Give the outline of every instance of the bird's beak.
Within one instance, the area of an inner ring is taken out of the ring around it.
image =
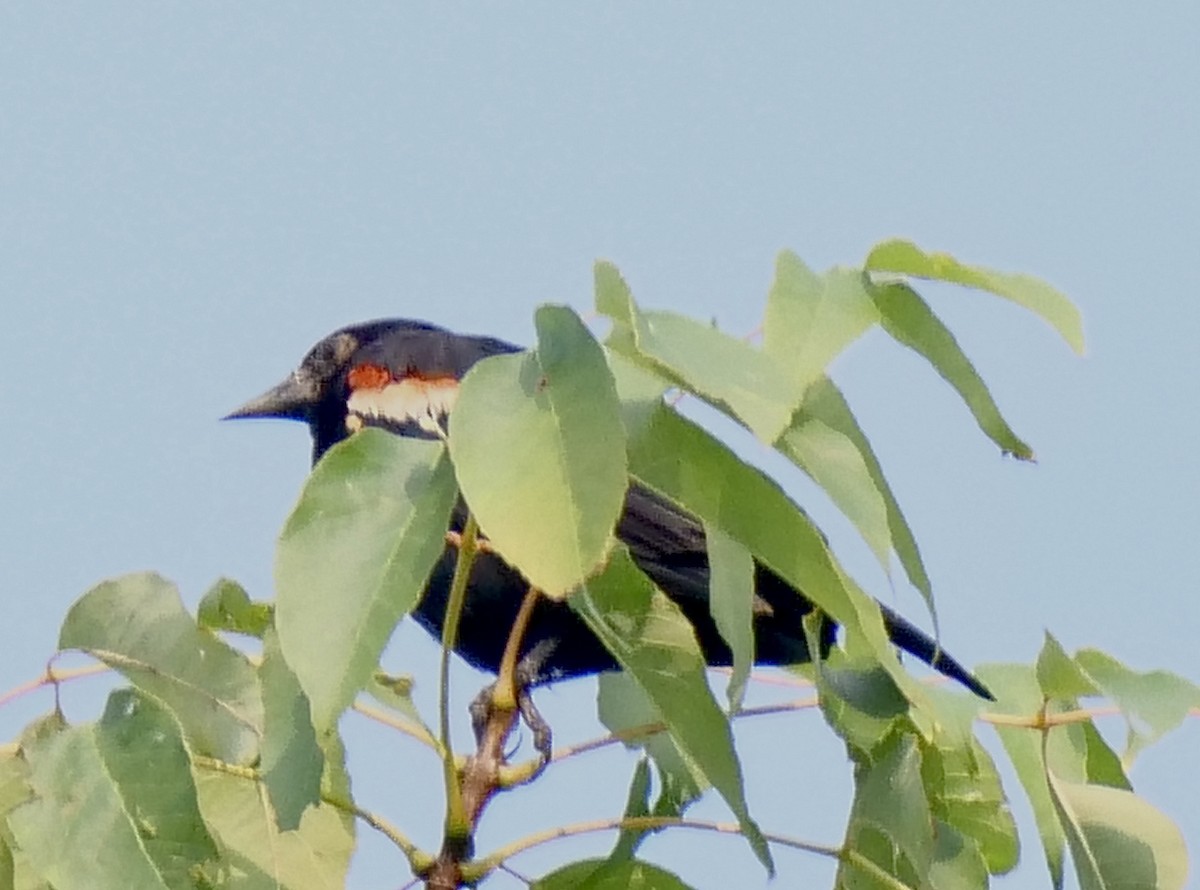
[[[247,402],[225,416],[222,420],[254,418],[279,418],[306,421],[311,410],[319,399],[318,386],[311,380],[296,372],[275,387]]]

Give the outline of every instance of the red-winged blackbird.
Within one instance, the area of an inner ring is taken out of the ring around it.
[[[438,327],[413,320],[380,320],[338,330],[315,345],[287,380],[228,415],[228,419],[270,417],[305,421],[312,435],[314,463],[333,445],[364,425],[381,427],[401,435],[428,437],[428,416],[440,416],[443,422],[453,403],[458,382],[474,363],[487,356],[520,351],[519,347],[496,339],[455,334]],[[616,531],[641,569],[680,607],[695,627],[701,649],[710,665],[729,665],[732,657],[709,612],[709,572],[704,532],[699,521],[637,482],[631,483]],[[563,678],[617,669],[616,661],[565,602],[542,598],[535,608],[521,648],[520,680],[530,686]],[[455,650],[477,668],[496,673],[511,628],[528,585],[517,572],[492,553],[482,552],[474,565]],[[810,659],[800,619],[813,608],[809,600],[766,567],[755,564],[755,663],[772,665],[805,663]],[[983,697],[993,698],[986,688],[924,633],[887,607],[880,605],[891,641]],[[449,545],[433,571],[414,617],[439,640],[456,556],[456,549]],[[820,635],[823,649],[833,644],[837,627],[826,620]],[[461,531],[466,516],[461,499],[452,519],[452,528]]]

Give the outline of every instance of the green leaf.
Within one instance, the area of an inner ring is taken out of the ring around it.
[[[998,724],[995,728],[1008,755],[1032,808],[1053,886],[1056,890],[1063,886],[1065,837],[1046,783],[1046,768],[1041,735],[1024,727],[1011,727]],[[991,664],[979,666],[975,672],[997,698],[988,710],[995,713],[1023,717],[1038,713],[1043,705],[1043,698],[1034,668],[1017,664]]]
[[[740,543],[724,534],[719,528],[705,526],[705,532],[710,570],[709,588],[711,612],[719,632],[732,653],[732,672],[727,689],[730,712],[735,713],[741,708],[748,680],[754,661],[753,609],[754,605],[754,569],[752,556]]]
[[[975,840],[962,834],[954,827],[939,820],[935,820],[934,832],[935,844],[932,861],[929,868],[928,881],[931,890],[962,890],[966,888],[988,888],[988,865]]]
[[[860,759],[865,757],[893,732],[908,714],[909,704],[889,674],[875,662],[867,660],[852,660],[836,650],[815,674],[821,711],[830,727],[846,742],[851,753]]]
[[[792,251],[782,251],[777,258],[775,277],[768,295],[763,330],[763,350],[778,363],[793,388],[793,403],[800,403],[810,385],[823,377],[827,367],[846,347],[879,321],[879,314],[869,292],[870,282],[860,270],[834,269],[818,277]]]
[[[627,355],[611,350],[608,354],[609,363],[621,402],[622,417],[636,416],[638,412],[652,410],[661,401],[663,396],[672,386],[671,382],[656,372],[641,365]]]
[[[413,680],[411,676],[393,676],[377,670],[363,690],[380,704],[404,717],[413,733],[421,737],[434,749],[440,744],[417,709],[412,699]]]
[[[597,312],[612,319],[616,324],[632,328],[636,309],[630,289],[616,266],[609,261],[599,260],[594,265],[594,304]]]
[[[617,862],[601,859],[594,859],[572,863],[544,876],[533,884],[531,890],[690,890],[690,887],[673,874],[655,865],[637,860],[626,860]]]
[[[10,815],[10,823],[20,846],[43,876],[59,890],[89,889],[99,887],[148,888],[193,888],[197,874],[216,879],[218,851],[201,818],[188,758],[178,726],[167,711],[135,690],[121,688],[110,695],[104,715],[96,726],[68,729],[28,752],[32,768],[29,780],[36,798]]]
[[[404,674],[394,675],[380,670],[376,670],[366,691],[384,705],[406,713],[411,709],[415,716],[415,706],[412,701],[412,696],[415,685],[415,680],[411,674]]]
[[[810,476],[829,496],[842,512],[850,519],[885,571],[889,571],[892,540],[887,504],[857,444],[844,433],[807,414],[801,409],[776,443],[776,448]]]
[[[1098,694],[1098,689],[1065,651],[1055,637],[1047,631],[1045,635],[1044,644],[1037,661],[1037,677],[1044,696],[1051,699],[1075,700],[1080,697],[1092,696]]]
[[[692,627],[676,605],[652,584],[633,562],[624,547],[617,547],[603,572],[587,580],[569,599],[569,603],[654,704],[682,753],[703,773],[729,805],[758,858],[773,873],[772,859],[764,837],[750,816],[745,799],[741,768],[735,752],[730,724],[714,700],[705,675],[706,666]]]
[[[787,425],[798,399],[777,363],[768,355],[740,339],[686,317],[668,312],[646,312],[639,317],[636,344],[639,353],[652,361],[683,388],[739,420],[764,443],[772,443]]]
[[[992,293],[1009,300],[1035,313],[1053,327],[1077,354],[1082,354],[1085,348],[1081,317],[1077,308],[1061,293],[1047,284],[1031,276],[1000,272],[982,267],[963,264],[946,253],[926,253],[911,242],[895,239],[877,244],[869,253],[865,265],[868,270],[893,272],[909,276],[958,284]]]
[[[0,888],[14,888],[15,882],[15,866],[12,851],[7,841],[0,838]]]
[[[275,573],[278,595],[276,623],[282,654],[309,698],[313,723],[318,733],[333,727],[371,675],[397,623],[418,601],[434,563],[445,550],[445,535],[456,492],[453,471],[442,443],[397,436],[380,429],[364,429],[330,449],[311,474],[282,533],[276,555]]]
[[[261,785],[254,781],[225,773],[200,770],[196,780],[201,811],[210,829],[219,839],[225,859],[237,879],[234,885],[240,890],[329,890],[346,886],[346,875],[355,844],[353,818],[326,804],[306,809],[296,831],[280,832]]]
[[[167,705],[180,723],[192,750],[232,763],[246,764],[257,756],[263,721],[261,696],[255,671],[244,655],[198,626],[186,611],[175,586],[157,574],[143,573],[124,576],[95,586],[71,607],[61,629],[59,643],[61,649],[81,649],[118,671],[140,689]]]
[[[1090,720],[1062,723],[1048,731],[1046,741],[1039,754],[1048,768],[1073,780],[1097,783],[1128,789],[1130,785],[1119,759]],[[1091,680],[1062,648],[1055,638],[1048,633],[1036,666],[1036,677],[1040,694],[1039,703],[1026,712],[1026,717],[1043,707],[1048,716],[1078,710],[1077,695],[1095,695],[1099,691]]]
[[[884,330],[898,342],[923,356],[946,381],[956,390],[971,412],[980,428],[1003,452],[1024,460],[1032,460],[1034,456],[1031,447],[1016,435],[1001,413],[984,382],[951,333],[922,298],[911,288],[903,284],[877,285],[873,291]]]
[[[1089,719],[1058,726],[1049,732],[1044,750],[1044,756],[1049,768],[1070,779],[1102,784],[1127,789],[1131,787],[1118,757]],[[1099,689],[1051,634],[1047,633],[1036,667],[1039,686],[1046,703],[1046,713],[1050,715],[1079,709],[1078,697],[1096,695]]]
[[[42,744],[52,736],[70,727],[62,712],[57,708],[34,719],[22,729],[18,740],[19,749],[24,750]]]
[[[869,759],[858,763],[855,772],[856,792],[847,830],[846,847],[854,850],[897,879],[914,886],[920,883],[919,876],[928,874],[934,851],[933,821],[921,779],[921,758],[916,736],[910,733],[894,733]],[[842,860],[835,886],[841,888],[855,887],[868,876],[851,860]]]
[[[746,464],[712,435],[661,403],[652,409],[644,407],[625,415],[629,439],[630,471],[635,477],[743,545],[760,561],[815,603],[846,629],[848,646],[863,646],[888,671],[910,701],[922,702],[925,690],[901,667],[883,625],[878,606],[845,574],[811,520],[764,473]]]
[[[614,320],[614,330],[607,342],[610,349],[657,373],[660,377],[706,401],[742,423],[761,440],[771,444],[785,428],[799,397],[780,366],[771,356],[712,327],[671,312],[641,312],[614,266],[601,263],[596,266],[596,309]]]
[[[1077,730],[1082,737],[1082,743],[1084,751],[1084,775],[1088,782],[1132,791],[1132,787],[1120,759],[1104,739],[1091,720],[1077,725]]]
[[[537,311],[538,347],[534,352],[493,357],[476,364],[462,382],[450,424],[449,445],[461,489],[491,546],[537,587],[551,597],[562,597],[597,567],[604,557],[622,507],[627,481],[624,439],[615,387],[602,349],[571,309],[545,305]]]
[[[324,799],[329,798],[343,804],[352,803],[350,777],[346,767],[346,756],[344,744],[339,733],[335,731],[320,736],[318,740],[322,751],[325,766],[321,781],[321,791]],[[353,829],[353,819],[349,822]]]
[[[9,883],[0,883],[4,890],[54,890],[34,868],[30,863],[27,856],[18,849],[12,849],[5,841],[4,845],[8,852],[8,862],[11,869],[7,877],[0,871],[0,882],[7,878]]]
[[[942,836],[939,828],[937,860],[944,854],[954,852],[953,861],[972,874],[975,855],[979,856],[987,872],[994,874],[1007,873],[1017,866],[1020,850],[1017,828],[993,760],[974,734],[973,728],[980,709],[980,702],[937,687],[929,692],[937,710],[938,730],[923,748],[922,776],[933,813],[940,822],[953,829],[962,842],[962,849],[955,853],[953,843],[942,849]]]
[[[934,812],[950,827],[963,838],[968,839],[989,873],[1002,874],[1010,872],[1018,864],[1020,848],[1017,827],[1004,795],[998,774],[990,756],[976,740],[972,744],[954,749],[938,749],[941,773],[937,797],[930,791]]]
[[[269,627],[264,640],[263,660],[260,669],[265,715],[265,729],[262,750],[261,774],[281,831],[298,829],[302,814],[307,807],[316,805],[320,799],[320,783],[325,761],[312,723],[309,703],[294,674],[283,659],[276,632]]]
[[[889,568],[888,547],[895,551],[911,583],[921,592],[929,609],[936,633],[938,623],[932,595],[932,586],[921,557],[916,540],[885,477],[879,462],[843,395],[829,377],[822,377],[809,386],[804,401],[787,429],[774,446],[795,463],[825,490],[837,506],[853,523],[885,568]],[[849,441],[858,452],[859,462],[842,454],[840,445],[828,458],[823,450],[805,441],[808,424],[813,424],[819,436],[827,436],[829,431]],[[887,532],[882,529],[874,496],[882,497]],[[860,475],[864,473],[873,485],[873,490]]]
[[[28,860],[28,856],[17,847],[8,819],[9,814],[33,798],[33,791],[29,784],[30,767],[24,756],[14,748],[11,753],[0,755],[0,847],[4,848],[0,856],[0,888],[7,890],[49,890],[49,886]]]
[[[0,755],[0,837],[6,836],[7,826],[5,818],[9,813],[32,798],[33,792],[29,784],[30,767],[20,748],[12,747],[11,752]]]
[[[1188,868],[1186,846],[1178,827],[1155,807],[1128,791],[1096,785],[1077,784],[1059,779],[1051,772],[1047,776],[1051,796],[1071,849],[1081,890],[1129,890],[1134,887],[1149,890],[1181,890],[1185,885]]]
[[[1124,761],[1129,764],[1141,750],[1181,724],[1191,708],[1200,708],[1200,687],[1176,674],[1164,671],[1137,672],[1107,654],[1093,649],[1084,649],[1076,653],[1075,661],[1102,693],[1117,704],[1126,720],[1129,733]]]
[[[643,756],[638,762],[632,777],[623,816],[624,819],[643,817],[650,815],[649,799],[651,782],[651,772],[649,759]],[[608,861],[613,863],[631,860],[642,842],[650,833],[646,830],[637,830],[622,828],[619,833],[613,849],[609,854]]]
[[[272,605],[265,603],[252,601],[244,588],[235,581],[222,577],[205,594],[198,607],[197,620],[200,626],[210,630],[220,630],[240,633],[261,639],[272,619]]]
[[[623,672],[605,672],[598,677],[598,716],[603,725],[614,734],[621,736],[644,727],[665,723],[663,716],[646,693],[631,676]],[[698,798],[711,784],[700,767],[682,751],[670,732],[662,731],[652,734],[626,738],[623,743],[629,750],[644,750],[654,760],[664,784],[664,792],[668,786],[673,796],[664,796],[665,800],[673,800],[680,810]]]

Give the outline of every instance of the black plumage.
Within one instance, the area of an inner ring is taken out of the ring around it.
[[[442,414],[452,406],[455,384],[474,363],[487,356],[521,351],[515,346],[497,339],[456,334],[426,323],[408,320],[382,320],[340,329],[316,344],[288,379],[230,414],[228,418],[275,417],[305,421],[312,435],[314,464],[327,449],[363,425],[383,427],[401,435],[430,436],[429,415]],[[709,568],[702,524],[659,495],[636,482],[630,485],[616,531],[637,564],[683,611],[695,627],[700,645],[710,665],[729,665],[731,656],[710,615],[708,597]],[[613,658],[566,603],[542,598],[534,609],[521,651],[521,679],[530,685],[618,668]],[[508,635],[528,584],[495,554],[483,552],[474,566],[455,651],[476,667],[496,673]],[[810,601],[765,566],[755,565],[755,663],[773,665],[805,663],[811,659],[800,621],[812,608]],[[985,687],[928,636],[887,607],[880,606],[891,641],[984,698],[992,698]],[[457,552],[450,544],[434,568],[425,593],[413,615],[439,639]],[[821,631],[822,648],[832,646],[837,628],[827,619]],[[454,513],[451,529],[462,530],[466,509],[460,502]]]

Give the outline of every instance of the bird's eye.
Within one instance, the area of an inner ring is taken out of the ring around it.
[[[348,333],[342,332],[326,339],[315,345],[303,361],[301,367],[320,380],[329,380],[343,366],[358,347],[358,340]]]

